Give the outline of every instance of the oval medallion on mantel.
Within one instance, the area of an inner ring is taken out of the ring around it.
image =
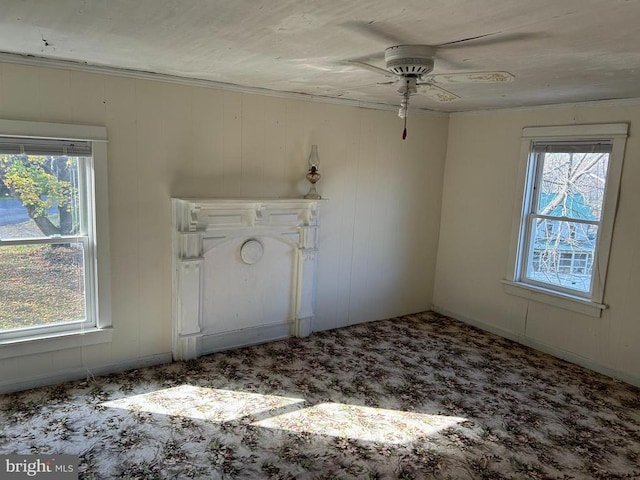
[[[255,264],[262,258],[264,251],[262,244],[258,240],[254,239],[249,239],[242,244],[240,251],[240,255],[243,262],[249,265]]]

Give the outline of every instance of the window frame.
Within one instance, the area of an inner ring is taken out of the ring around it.
[[[560,216],[550,214],[544,215],[537,213],[541,197],[546,153],[538,149],[539,144],[545,145],[545,140],[536,139],[531,142],[529,156],[530,165],[528,172],[529,177],[525,183],[527,191],[526,196],[527,204],[523,206],[522,228],[523,232],[519,247],[522,257],[518,259],[516,277],[521,283],[541,288],[547,288],[560,293],[588,299],[592,298],[595,274],[593,269],[590,273],[590,291],[584,291],[535,279],[527,276],[529,260],[533,252],[532,245],[536,229],[534,225],[536,221],[540,220],[544,221],[547,236],[557,231],[559,236],[564,223],[571,238],[575,238],[576,232],[576,225],[595,225],[600,233],[602,226],[602,216],[597,220]],[[575,252],[564,252],[560,251],[557,258],[557,265],[558,273],[573,274],[573,256]],[[602,152],[609,154],[608,165],[611,159],[611,152],[608,146],[613,146],[609,139],[593,139],[583,143],[597,145],[601,143],[607,146]],[[556,139],[553,143],[566,143],[569,150],[577,143],[572,139],[560,142]],[[560,272],[560,268],[569,266],[568,272]],[[603,196],[603,209],[606,196],[606,187]],[[609,176],[607,167],[606,185],[608,185]],[[599,232],[596,238],[596,252]],[[565,260],[570,256],[568,266]],[[557,224],[557,229],[553,228],[553,223]]]
[[[107,178],[107,134],[106,127],[8,120],[0,119],[0,137],[12,137],[39,140],[64,140],[87,141],[91,143],[92,155],[80,168],[80,173],[83,177],[80,194],[83,198],[86,234],[46,238],[0,240],[0,246],[31,244],[72,243],[82,243],[84,247],[84,274],[86,306],[86,319],[82,322],[70,322],[48,326],[38,326],[4,332],[0,332],[0,359],[23,355],[111,341],[110,271]]]
[[[628,123],[610,123],[582,125],[525,127],[522,134],[516,199],[513,216],[513,223],[507,275],[503,282],[506,293],[542,302],[599,318],[602,312],[607,306],[603,304],[607,271],[625,149],[628,130]],[[538,164],[538,155],[534,151],[535,142],[565,142],[606,141],[611,142],[606,186],[594,257],[591,291],[584,294],[564,288],[523,279],[530,245],[529,231],[526,224],[530,218],[534,194],[533,187],[540,180],[535,176],[541,174]]]

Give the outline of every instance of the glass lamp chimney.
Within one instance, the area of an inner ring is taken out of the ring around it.
[[[319,171],[319,167],[320,159],[319,160],[317,145],[312,145],[310,154],[308,159],[308,163],[309,169],[310,170],[314,169],[315,171]]]

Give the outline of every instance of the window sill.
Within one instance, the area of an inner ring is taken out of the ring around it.
[[[505,293],[551,305],[598,318],[601,317],[602,310],[607,309],[606,305],[579,298],[561,294],[555,292],[532,286],[507,280],[502,281],[504,287]]]
[[[15,357],[33,354],[49,352],[77,347],[111,342],[112,338],[112,328],[107,328],[101,329],[95,328],[82,331],[70,331],[47,335],[24,338],[0,340],[0,359]]]

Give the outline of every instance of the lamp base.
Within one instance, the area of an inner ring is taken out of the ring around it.
[[[320,194],[319,195],[316,189],[314,184],[313,184],[307,194],[304,195],[304,198],[307,199],[320,199],[322,198]]]
[[[306,175],[307,180],[311,183],[311,187],[307,194],[303,197],[306,199],[321,199],[321,197],[318,193],[315,186],[316,182],[321,178],[321,175],[314,166]]]

